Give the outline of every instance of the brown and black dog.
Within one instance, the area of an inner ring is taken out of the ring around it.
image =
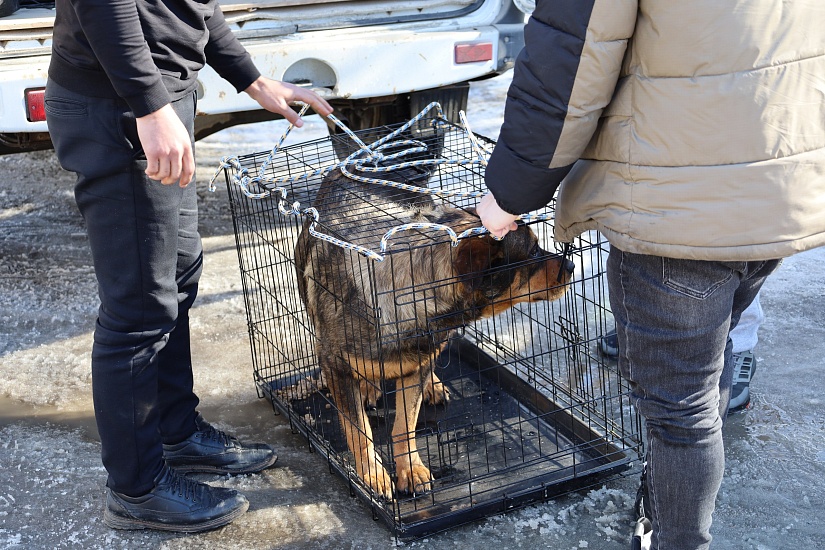
[[[573,265],[568,259],[541,249],[533,231],[524,224],[498,242],[488,235],[461,239],[457,247],[424,231],[397,235],[384,261],[378,262],[309,235],[307,219],[296,244],[295,257],[299,293],[316,331],[316,356],[338,411],[349,450],[353,453],[356,472],[377,495],[392,499],[393,483],[374,448],[372,433],[365,409],[365,399],[371,398],[387,379],[396,381],[396,413],[392,431],[397,490],[411,494],[431,488],[432,476],[416,449],[415,428],[424,393],[430,394],[430,401],[446,397],[441,383],[433,374],[433,362],[442,350],[450,331],[480,318],[497,314],[518,303],[561,298],[572,275]],[[480,224],[475,212],[434,203],[430,196],[351,180],[336,170],[325,177],[312,205],[319,211],[319,231],[328,232],[345,241],[362,242],[402,223],[429,222],[449,226],[457,233]],[[407,169],[380,177],[416,184],[429,176],[426,170]]]

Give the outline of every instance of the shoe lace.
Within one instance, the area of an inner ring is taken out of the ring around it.
[[[197,502],[196,496],[199,483],[193,480],[174,473],[170,473],[169,485],[172,492],[177,494],[187,500]]]
[[[210,425],[206,429],[200,432],[201,439],[217,441],[218,442],[225,446],[230,446],[236,438]]]

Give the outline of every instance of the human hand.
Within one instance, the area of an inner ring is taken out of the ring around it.
[[[481,200],[476,209],[481,219],[482,224],[486,227],[492,236],[499,239],[503,238],[509,231],[513,231],[517,229],[517,225],[515,221],[517,216],[506,212],[500,208],[492,193],[487,193]]]
[[[188,131],[169,103],[157,111],[136,119],[138,135],[144,151],[147,161],[146,175],[166,185],[178,182],[181,187],[186,187],[191,181],[195,171],[195,164],[191,141]]]
[[[290,122],[299,128],[303,126],[303,122],[298,115],[289,105],[296,102],[302,102],[310,105],[315,112],[322,116],[329,115],[334,109],[322,98],[311,90],[297,86],[293,84],[274,80],[261,76],[256,80],[244,91],[268,111],[280,114]]]

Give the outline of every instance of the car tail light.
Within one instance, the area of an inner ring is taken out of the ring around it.
[[[477,62],[483,62],[492,60],[493,52],[493,47],[492,43],[487,42],[485,43],[472,43],[456,44],[454,48],[454,55],[455,63],[459,64]]]
[[[27,119],[31,122],[46,121],[45,105],[44,96],[45,92],[45,88],[33,88],[24,90],[25,102],[27,114]]]

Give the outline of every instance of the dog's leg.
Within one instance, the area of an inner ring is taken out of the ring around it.
[[[381,391],[376,384],[371,382],[364,378],[360,381],[359,385],[361,393],[364,399],[364,403],[367,410],[374,410],[377,408],[377,404],[382,395]]]
[[[445,404],[449,402],[450,398],[450,393],[447,387],[442,383],[440,379],[436,374],[434,368],[436,358],[443,353],[446,348],[448,339],[439,344],[437,353],[433,354],[430,363],[430,372],[429,376],[425,376],[424,393],[424,399],[428,404],[433,405]]]
[[[327,372],[327,382],[339,414],[340,422],[346,438],[348,448],[353,454],[356,472],[376,494],[390,500],[392,499],[393,487],[391,478],[383,466],[380,458],[375,452],[372,431],[364,407],[364,403],[359,381],[350,374],[345,374],[338,370]]]
[[[424,400],[431,405],[446,404],[450,399],[450,393],[448,389],[433,371],[425,384],[424,393]]]
[[[410,493],[423,492],[431,488],[432,478],[430,471],[422,462],[417,449],[415,434],[415,429],[423,397],[421,375],[417,374],[400,379],[397,383],[398,393],[396,393],[396,414],[392,432],[393,446],[393,453],[396,465],[397,483],[398,490]],[[430,375],[425,375],[428,380]]]

